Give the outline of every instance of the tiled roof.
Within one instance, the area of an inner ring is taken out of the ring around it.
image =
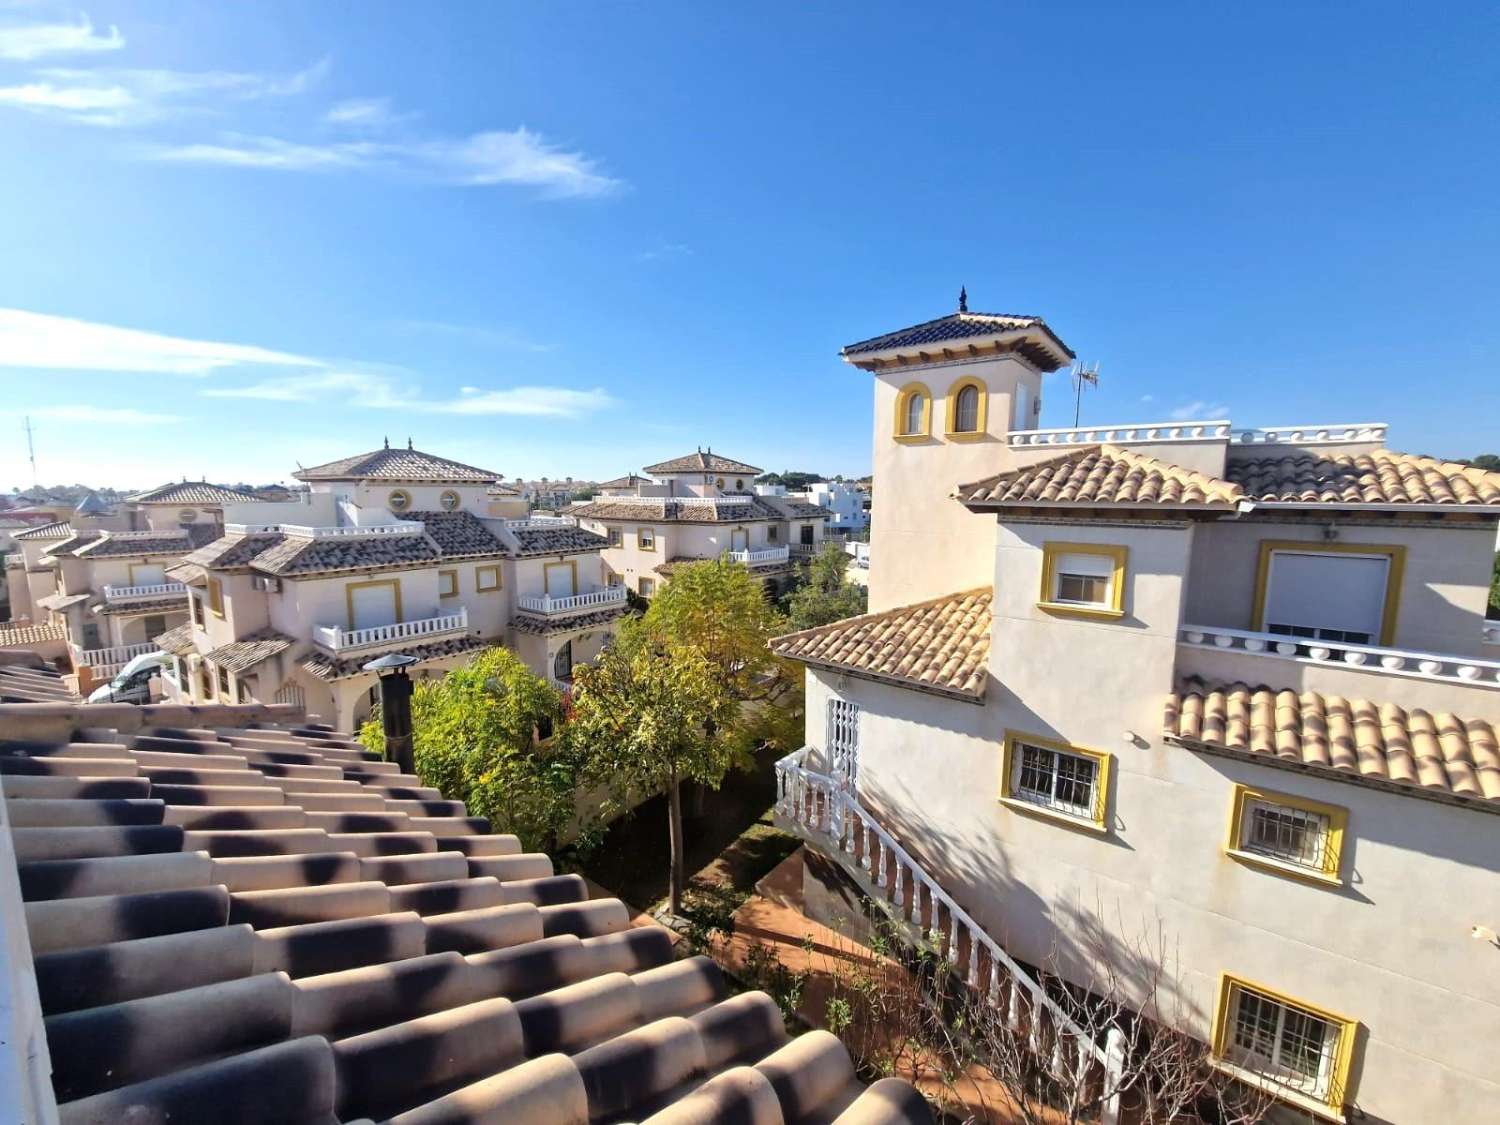
[[[189,621],[172,628],[160,635],[151,639],[161,650],[178,656],[192,655],[197,651],[193,639],[193,624]]]
[[[454,559],[509,556],[508,548],[478,518],[466,511],[414,511],[403,514],[402,519],[423,522],[428,534],[438,547],[444,559]]]
[[[6,742],[11,708],[0,711],[0,765],[15,820],[16,879],[7,876],[29,936],[35,977],[18,983],[46,1020],[51,1090],[64,1122],[270,1125],[371,1121],[579,1125],[608,1121],[921,1124],[932,1117],[911,1086],[890,1078],[865,1089],[841,1043],[825,1030],[790,1039],[773,997],[756,990],[732,996],[720,970],[706,956],[676,958],[670,933],[658,924],[632,925],[631,910],[539,854],[345,736],[313,725],[272,726],[265,707],[81,706],[58,718],[100,730],[90,760],[58,744]],[[0,669],[0,695],[16,680],[22,699],[52,698],[66,691],[48,669]],[[159,766],[161,751],[213,756],[212,781],[188,769]],[[328,811],[333,790],[361,811]],[[318,793],[306,780],[293,774],[318,773]],[[251,792],[254,803],[223,804]]]
[[[127,497],[127,502],[218,506],[228,503],[256,502],[261,499],[256,493],[204,481],[170,483],[148,491]]]
[[[206,582],[207,573],[204,567],[184,561],[180,561],[165,568],[164,573],[168,580],[180,582],[189,585],[199,585]]]
[[[73,534],[73,528],[68,522],[62,521],[42,525],[34,527],[29,530],[15,533],[13,538],[17,540],[45,540],[66,538]]]
[[[779,655],[813,665],[978,702],[983,698],[987,684],[992,590],[983,588],[873,614],[868,614],[772,639],[769,646]]]
[[[334,536],[320,538],[287,535],[282,541],[259,554],[252,563],[253,568],[276,576],[292,576],[392,568],[413,567],[436,563],[444,556],[427,534],[406,535]]]
[[[298,663],[301,668],[321,680],[332,681],[363,674],[363,665],[377,657],[368,653],[342,658],[331,657],[321,652],[312,652]],[[476,637],[466,636],[447,640],[403,647],[400,651],[422,662],[490,647],[492,642]]]
[[[261,553],[281,543],[287,537],[279,532],[225,535],[194,551],[183,559],[184,563],[217,570],[228,570],[247,567]]]
[[[608,546],[608,538],[578,527],[562,525],[555,528],[528,527],[506,529],[518,544],[517,557],[529,557],[583,553],[601,550]]]
[[[80,697],[64,678],[50,665],[31,667],[20,665],[0,665],[0,703],[36,703],[81,702]],[[13,795],[14,786],[6,782],[7,796]],[[5,728],[0,722],[0,736]]]
[[[694,453],[644,467],[646,473],[710,472],[749,475],[758,475],[762,472],[760,468],[706,451],[699,450]]]
[[[111,532],[75,551],[77,557],[90,559],[156,555],[186,555],[216,533],[212,525],[188,525],[178,531]]]
[[[1019,329],[1038,328],[1070,359],[1075,355],[1052,331],[1041,317],[1021,315],[957,312],[933,320],[847,345],[840,354],[851,356],[899,348],[920,348],[926,346],[938,346],[955,341],[992,336]]]
[[[6,622],[0,624],[0,648],[23,647],[48,641],[66,639],[66,633],[62,623],[46,623],[42,624]]]
[[[1368,453],[1334,456],[1304,453],[1248,459],[1232,457],[1226,468],[1226,478],[1243,489],[1248,498],[1259,503],[1302,503],[1400,505],[1405,504],[1435,504],[1461,506],[1500,505],[1500,474],[1428,458],[1379,449]]]
[[[66,539],[53,543],[41,550],[40,555],[47,556],[76,555],[79,549],[101,538],[105,532],[98,530],[77,530]]]
[[[612,489],[631,488],[644,484],[652,484],[657,483],[648,478],[631,473],[624,476],[597,484],[599,489]]]
[[[789,518],[785,513],[769,505],[764,498],[751,496],[746,503],[718,505],[702,504],[687,504],[668,499],[665,503],[631,498],[603,498],[569,509],[567,514],[580,519],[618,520],[645,523],[742,523],[772,520],[780,521]],[[827,514],[819,510],[819,516]]]
[[[512,618],[511,627],[517,632],[535,635],[544,635],[576,631],[580,629],[597,627],[616,620],[629,612],[628,605],[621,604],[610,609],[565,616],[531,614],[519,609]]]
[[[1155,507],[1185,506],[1231,510],[1243,498],[1238,485],[1108,444],[1084,447],[973,483],[958,485],[957,497],[973,510],[999,506],[1102,506]]]
[[[1415,787],[1443,795],[1500,802],[1500,726],[1493,722],[1338,696],[1235,684],[1212,686],[1191,678],[1167,699],[1164,734],[1188,743],[1311,768],[1403,788]]]
[[[510,484],[502,482],[496,482],[488,487],[486,490],[487,495],[510,497],[517,497],[521,495],[520,489]]]
[[[416,450],[387,447],[298,471],[293,476],[302,481],[333,480],[377,480],[446,483],[498,483],[500,474]]]
[[[818,505],[797,499],[786,497],[766,497],[761,499],[770,506],[783,512],[790,519],[826,519],[831,513],[826,509]]]
[[[236,674],[248,671],[264,661],[285,651],[295,643],[294,639],[267,628],[239,640],[213,649],[205,655],[215,666]],[[158,646],[165,648],[160,642],[162,638],[158,638]]]
[[[89,599],[95,595],[90,592],[71,594],[57,593],[38,598],[35,604],[42,609],[53,610],[61,610]]]
[[[109,513],[112,509],[111,505],[105,501],[96,493],[90,492],[75,507],[74,512],[81,515],[96,515]]]
[[[95,615],[132,617],[174,612],[187,612],[187,602],[185,594],[169,598],[121,602],[103,602],[90,608]]]

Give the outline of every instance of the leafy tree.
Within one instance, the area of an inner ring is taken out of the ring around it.
[[[576,669],[572,699],[572,719],[565,728],[566,740],[579,746],[588,761],[587,776],[621,797],[666,791],[669,803],[670,907],[674,915],[680,913],[685,882],[681,784],[686,779],[716,788],[736,758],[737,745],[732,733],[736,703],[716,666],[697,648],[663,638],[632,622],[597,662]]]
[[[438,680],[418,681],[411,699],[415,765],[424,782],[439,789],[447,798],[464,801],[472,814],[486,816],[497,831],[516,833],[528,850],[553,850],[564,831],[587,838],[594,825],[578,819],[578,765],[565,744],[540,745],[537,732],[554,728],[563,718],[562,696],[544,679],[537,676],[511,651],[498,647],[485,650],[469,663]],[[360,739],[372,749],[384,751],[384,738],[377,712],[361,729]]]
[[[1500,619],[1500,553],[1497,552],[1492,570],[1492,579],[1488,602],[1488,617]]]
[[[756,478],[757,483],[783,485],[791,491],[803,490],[810,484],[826,480],[822,474],[788,470],[781,473],[766,473]]]
[[[1467,462],[1470,466],[1488,471],[1500,471],[1500,455],[1492,454],[1482,454]]]
[[[851,558],[835,544],[828,544],[809,562],[806,582],[795,590],[786,601],[792,626],[796,629],[805,629],[827,624],[866,612],[868,607],[868,593],[865,588],[849,581],[844,573]]]

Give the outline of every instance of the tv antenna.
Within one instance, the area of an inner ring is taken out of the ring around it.
[[[1077,362],[1071,367],[1070,376],[1075,392],[1075,408],[1074,427],[1079,426],[1081,407],[1081,398],[1085,385],[1097,387],[1099,376],[1099,365],[1097,361],[1090,366],[1086,366],[1081,362]]]
[[[31,469],[33,490],[39,487],[37,473],[33,434],[34,430],[28,414],[24,420],[24,430],[26,434],[29,460]]]

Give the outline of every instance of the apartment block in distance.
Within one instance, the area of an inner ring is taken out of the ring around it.
[[[1320,424],[1237,429],[1227,420],[1036,429],[1043,379],[1073,354],[1042,318],[958,313],[847,346],[842,358],[870,374],[874,399],[873,464],[882,517],[873,525],[869,615],[780,638],[774,648],[807,664],[807,747],[780,763],[780,815],[875,900],[904,915],[929,902],[969,981],[1009,1012],[1039,966],[1086,989],[1100,957],[1123,961],[1159,940],[1170,987],[1220,1068],[1273,1094],[1290,1111],[1324,1120],[1401,1123],[1495,1121],[1500,1095],[1495,1049],[1500,1009],[1500,638],[1484,619],[1500,509],[1500,475],[1387,448],[1385,424]],[[1110,1066],[1104,1046],[1059,1034],[1058,1042]]]
[[[608,537],[603,555],[608,584],[626,587],[648,599],[679,565],[723,556],[747,566],[752,574],[775,588],[790,575],[794,566],[815,554],[822,542],[825,510],[803,500],[755,495],[752,484],[760,468],[700,448],[694,453],[645,467],[646,476],[631,474],[599,485],[600,493],[592,502],[568,509],[583,527]]]

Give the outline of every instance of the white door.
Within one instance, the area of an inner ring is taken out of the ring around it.
[[[829,699],[827,710],[826,744],[833,776],[843,787],[852,791],[857,778],[858,760],[858,746],[859,704],[839,699]]]
[[[350,605],[351,609],[351,629],[360,629],[396,623],[398,619],[396,604],[396,585],[381,584],[356,588],[351,591]]]
[[[570,565],[553,565],[547,569],[545,578],[546,592],[553,599],[572,597],[576,592],[574,578],[574,568]]]
[[[736,529],[731,532],[731,550],[738,551],[748,550],[748,532],[743,529]]]
[[[157,585],[166,582],[164,566],[155,564],[147,564],[145,565],[136,565],[130,568],[130,584],[138,586]]]
[[[1380,642],[1390,563],[1388,555],[1272,551],[1262,625],[1267,632],[1343,643],[1372,645]]]

